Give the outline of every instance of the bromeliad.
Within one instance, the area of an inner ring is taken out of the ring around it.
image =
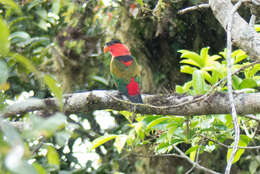
[[[124,45],[122,44],[120,40],[113,40],[109,42],[108,42],[104,48],[104,52],[110,52],[110,53],[112,57],[110,64],[110,68],[111,74],[113,78],[120,93],[121,93],[126,96],[131,102],[136,103],[143,103],[142,100],[140,93],[141,82],[141,78],[140,74],[141,70],[134,57],[132,57],[130,52],[128,48]]]

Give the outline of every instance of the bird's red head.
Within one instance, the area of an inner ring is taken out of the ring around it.
[[[105,45],[104,50],[105,53],[109,51],[112,56],[115,57],[126,55],[131,55],[131,53],[130,52],[126,46],[122,44],[120,40],[111,40],[110,42],[106,43],[106,47]]]

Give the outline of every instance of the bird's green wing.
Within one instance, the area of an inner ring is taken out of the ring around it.
[[[128,93],[127,86],[126,88],[127,84],[127,81],[121,78],[116,77],[113,73],[111,73],[112,77],[114,80],[117,87],[120,92],[121,93],[127,95]]]

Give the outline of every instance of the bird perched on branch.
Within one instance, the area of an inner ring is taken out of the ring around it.
[[[124,45],[122,44],[120,40],[111,40],[110,42],[106,43],[106,45],[104,48],[104,52],[110,52],[110,53],[112,57],[110,64],[110,68],[111,74],[113,78],[120,93],[126,96],[131,102],[136,103],[143,103],[142,100],[140,93],[141,82],[141,78],[140,73],[141,72],[140,67],[137,63],[134,57],[132,57],[130,52],[128,48]]]

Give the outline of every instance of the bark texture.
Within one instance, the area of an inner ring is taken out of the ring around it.
[[[256,59],[260,59],[260,36],[252,26],[251,26],[236,12],[233,19],[231,35],[233,44],[234,44],[242,49],[248,53],[252,58]],[[227,26],[229,18],[228,17],[230,12],[233,7],[233,4],[228,0],[209,0],[209,4],[211,8],[214,15],[220,23],[225,30],[227,30]]]

